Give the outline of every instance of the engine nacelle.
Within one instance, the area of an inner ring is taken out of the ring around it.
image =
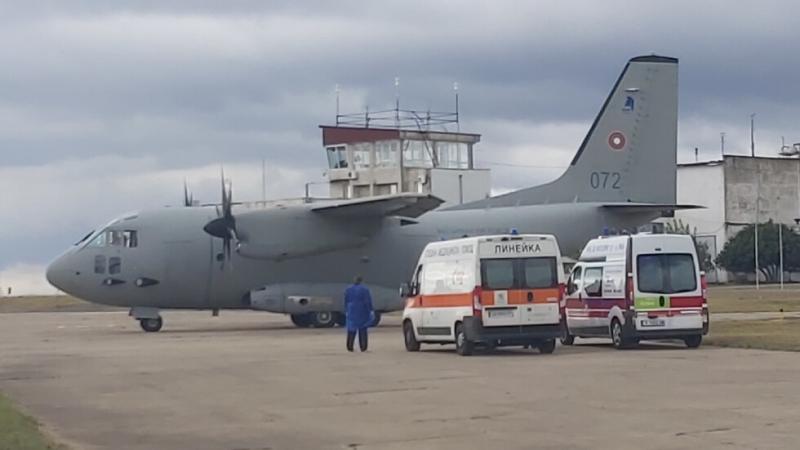
[[[252,309],[285,314],[299,314],[322,311],[344,312],[343,295],[349,284],[345,283],[284,283],[268,285],[252,290],[245,296],[245,300]],[[381,312],[388,312],[402,310],[404,306],[404,300],[399,295],[399,289],[389,289],[378,286],[368,286],[370,290],[374,309]]]
[[[249,292],[250,308],[277,313],[298,314],[320,311],[343,311],[343,294],[347,287],[346,283],[321,283],[317,284],[307,283],[280,284],[268,285]]]

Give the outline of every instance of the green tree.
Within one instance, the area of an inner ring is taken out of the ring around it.
[[[782,227],[783,241],[783,262],[785,271],[797,271],[800,267],[800,236],[787,226],[775,224],[771,221],[758,225],[758,252],[759,270],[768,282],[773,282],[778,280],[780,276],[780,261],[779,228]],[[717,264],[730,272],[743,273],[755,273],[755,225],[748,225],[740,231],[726,243],[716,260]]]
[[[684,224],[682,220],[678,219],[673,219],[673,221],[665,224],[665,232],[669,234],[682,234],[689,235],[692,237],[698,257],[700,269],[707,272],[714,269],[714,263],[710,254],[708,246],[704,243],[698,242],[696,238],[696,226],[693,230],[688,224]]]

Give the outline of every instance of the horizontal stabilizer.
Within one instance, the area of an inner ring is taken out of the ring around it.
[[[631,213],[646,213],[669,212],[673,212],[679,210],[698,209],[706,207],[698,205],[661,204],[626,202],[617,202],[613,203],[606,203],[601,206],[612,211],[624,214]]]
[[[341,218],[371,218],[395,216],[410,218],[416,218],[440,206],[444,201],[433,195],[410,193],[378,196],[344,200],[313,207],[311,211],[327,216]]]

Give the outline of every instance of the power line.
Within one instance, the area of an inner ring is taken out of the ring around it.
[[[558,169],[562,170],[566,169],[566,166],[554,166],[532,165],[519,164],[505,163],[501,163],[489,161],[480,161],[481,164],[497,166],[512,167],[534,168],[539,169]]]

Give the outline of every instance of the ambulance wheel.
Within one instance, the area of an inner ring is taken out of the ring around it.
[[[151,318],[147,319],[140,319],[140,325],[143,330],[147,332],[158,332],[162,328],[163,322],[162,318],[160,317],[154,319]]]
[[[311,321],[312,325],[316,328],[329,328],[334,326],[336,322],[335,314],[330,311],[322,311],[320,312],[316,312],[311,314]]]
[[[370,327],[375,327],[380,323],[381,319],[381,313],[376,311],[375,313],[374,311],[374,319],[372,323],[371,322]]]
[[[699,347],[702,341],[702,335],[697,334],[699,335],[694,335],[688,336],[683,339],[687,347],[692,349],[697,348]]]
[[[455,333],[456,341],[456,351],[458,355],[464,356],[468,356],[472,355],[474,348],[474,343],[468,340],[465,334],[464,328],[463,324],[459,323],[456,327]]]
[[[291,314],[291,320],[294,325],[301,328],[305,328],[311,326],[312,322],[311,321],[311,314]]]
[[[560,341],[562,345],[570,346],[574,344],[575,338],[575,336],[570,334],[569,331],[568,327],[566,323],[565,322],[562,328],[562,334],[560,338]]]
[[[344,313],[335,313],[335,320],[337,326],[344,327],[346,326],[346,317]]]
[[[538,344],[538,348],[541,354],[552,354],[554,351],[556,347],[556,342],[555,338],[550,340],[544,341]]]
[[[631,346],[631,342],[627,339],[623,337],[623,332],[621,324],[618,319],[612,319],[611,328],[611,334],[613,346],[617,349],[629,349]]]
[[[406,321],[403,325],[403,330],[405,346],[406,350],[410,352],[415,352],[420,350],[421,345],[416,339],[412,323],[410,321]]]

